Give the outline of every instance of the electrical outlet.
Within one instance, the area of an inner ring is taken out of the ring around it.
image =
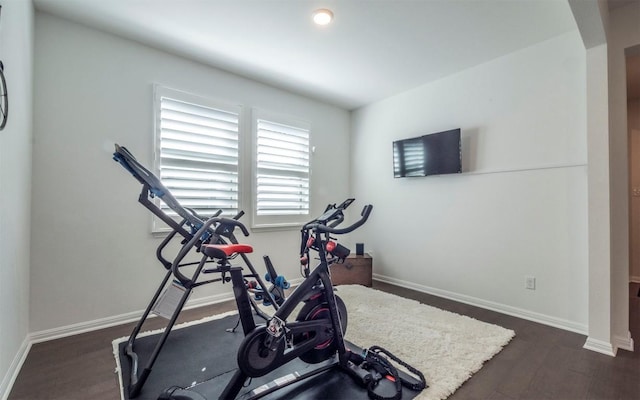
[[[531,276],[525,276],[525,288],[531,290],[535,290],[536,286],[536,282],[535,277]]]

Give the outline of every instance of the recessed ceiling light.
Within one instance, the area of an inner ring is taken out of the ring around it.
[[[332,21],[333,17],[333,13],[331,10],[327,9],[319,9],[313,12],[313,19],[316,24],[321,25],[326,25],[330,23]]]

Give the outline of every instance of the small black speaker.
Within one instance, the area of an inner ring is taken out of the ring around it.
[[[364,255],[364,244],[362,243],[356,243],[356,255]]]

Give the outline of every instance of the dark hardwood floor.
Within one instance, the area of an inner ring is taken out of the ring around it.
[[[472,399],[506,400],[511,399],[640,399],[640,352],[619,351],[615,358],[582,349],[585,336],[410,290],[374,281],[376,288],[447,310],[512,329],[516,332],[516,336],[505,349],[488,362],[449,398],[453,400]],[[71,400],[75,399],[120,400],[119,386],[111,344],[112,339],[129,335],[134,324],[128,324],[33,345],[9,396],[9,400]],[[633,337],[640,338],[640,299],[637,295],[640,285],[632,284],[630,288],[630,325]],[[187,321],[235,309],[233,301],[193,310],[184,311],[180,320]],[[163,326],[164,321],[157,318],[149,321],[143,329],[153,329]]]

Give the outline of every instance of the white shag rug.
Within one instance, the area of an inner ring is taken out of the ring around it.
[[[345,338],[359,347],[366,348],[377,345],[382,347],[423,373],[429,386],[415,398],[422,400],[438,400],[447,398],[451,394],[476,372],[482,368],[484,362],[496,355],[515,335],[514,331],[468,317],[442,310],[408,299],[359,285],[338,286],[336,294],[344,300],[347,308],[348,322]]]
[[[343,299],[347,308],[348,321],[345,339],[362,348],[368,348],[375,345],[380,346],[423,373],[429,387],[416,396],[415,400],[438,400],[445,399],[481,368],[485,362],[501,351],[515,335],[514,331],[430,306],[405,298],[359,285],[341,285],[336,288],[336,294]],[[176,325],[173,329],[179,329],[236,314],[234,311],[191,322]],[[117,365],[116,374],[120,368],[118,350],[118,343],[128,340],[128,336],[113,340],[113,350]],[[137,337],[142,337],[163,332],[162,329],[142,333]],[[272,308],[265,308],[265,312],[272,313]],[[120,376],[121,395],[122,393],[122,376]]]

